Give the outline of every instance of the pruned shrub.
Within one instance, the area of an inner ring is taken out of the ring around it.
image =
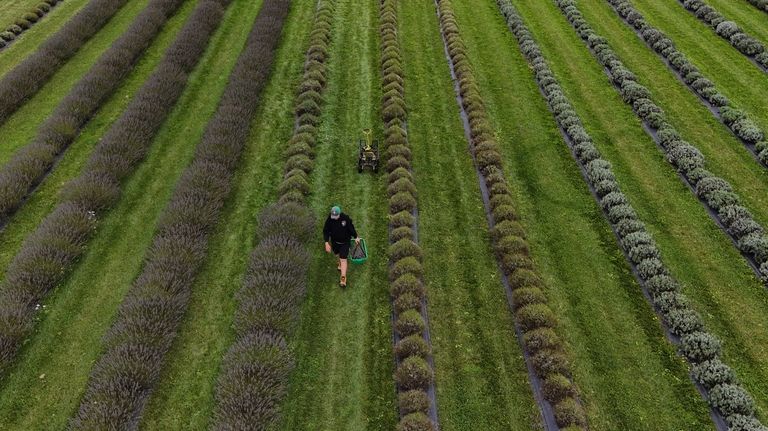
[[[723,363],[717,358],[712,359],[693,365],[691,370],[693,378],[709,390],[720,384],[733,384],[737,381],[735,375],[732,369]]]
[[[575,396],[575,388],[569,379],[562,374],[555,373],[548,376],[543,380],[542,387],[542,391],[545,397],[550,403],[555,404],[565,399],[566,398]]]
[[[427,413],[429,410],[430,402],[426,393],[421,390],[408,390],[410,391],[405,391],[398,394],[398,405],[401,412],[405,415],[412,413]]]
[[[423,332],[425,325],[423,318],[419,312],[415,310],[407,310],[399,315],[395,325],[397,331],[402,337],[406,337]]]
[[[421,298],[417,296],[412,293],[405,293],[394,299],[394,308],[397,313],[401,313],[410,309],[419,309],[421,304]]]
[[[532,356],[531,361],[533,367],[537,374],[538,375],[544,377],[554,374],[560,374],[568,372],[568,361],[566,357],[563,353],[558,351],[542,350]]]
[[[570,426],[583,426],[586,422],[586,416],[582,407],[572,398],[567,398],[554,405],[554,413],[556,421],[559,427],[564,428]]]
[[[395,353],[398,358],[402,360],[410,356],[417,356],[425,358],[430,354],[430,347],[423,337],[416,333],[417,334],[408,336],[400,340],[395,347]]]
[[[542,304],[547,302],[546,297],[541,289],[537,287],[528,287],[524,288],[515,289],[512,296],[515,309],[517,309],[532,304]]]
[[[431,383],[432,377],[432,371],[426,361],[422,358],[415,356],[411,356],[402,361],[395,372],[395,379],[399,387],[405,390],[425,389]]]
[[[733,415],[737,414],[749,416],[753,415],[755,410],[753,398],[741,387],[737,385],[724,383],[716,386],[711,389],[709,393],[709,397],[710,403],[727,417]]]
[[[672,332],[681,336],[702,330],[703,324],[699,316],[693,310],[685,308],[687,309],[680,309],[672,310],[664,317]]]
[[[554,313],[546,304],[531,304],[518,309],[517,312],[516,318],[523,332],[527,332],[539,328],[550,328],[555,326],[556,320]]]
[[[681,341],[682,351],[686,358],[693,363],[699,363],[713,359],[719,356],[721,349],[721,343],[717,338],[710,334],[705,332],[695,332],[683,336]]]
[[[398,424],[396,430],[399,431],[434,431],[435,427],[431,420],[424,414],[419,412],[420,413],[412,413],[403,417]]]
[[[417,276],[410,272],[406,272],[395,279],[392,283],[390,289],[391,296],[395,298],[407,293],[412,294],[420,298],[424,298],[425,290],[422,282]]]

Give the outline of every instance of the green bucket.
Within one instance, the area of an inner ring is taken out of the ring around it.
[[[349,256],[352,263],[357,264],[361,264],[365,262],[368,258],[368,252],[367,245],[365,239],[361,238],[359,244],[356,244],[354,240],[351,241],[350,247],[350,251]]]

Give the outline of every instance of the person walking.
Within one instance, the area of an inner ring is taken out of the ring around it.
[[[347,284],[347,279],[346,277],[348,265],[348,257],[350,249],[350,241],[354,238],[356,245],[360,240],[350,217],[346,214],[342,212],[340,206],[333,206],[328,217],[325,222],[323,231],[326,253],[334,253],[338,258],[338,264],[337,269],[341,272],[340,285],[343,289]]]

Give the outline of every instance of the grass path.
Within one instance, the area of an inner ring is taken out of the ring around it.
[[[627,267],[610,230],[589,193],[524,60],[492,1],[482,5],[456,1],[454,7],[480,87],[502,148],[511,186],[530,240],[533,256],[549,287],[550,300],[561,321],[560,331],[566,340],[573,359],[576,384],[580,386],[592,429],[706,429],[708,422],[705,406],[687,381],[686,370],[664,340],[652,313]],[[501,286],[496,286],[497,305],[509,315]],[[475,317],[471,313],[461,321],[474,320],[499,327],[500,323],[485,317]],[[469,418],[464,425],[453,429],[465,429],[480,418]],[[422,222],[423,231],[441,224]],[[497,407],[482,416],[499,415]],[[455,294],[447,297],[451,304],[458,303]],[[520,426],[508,425],[500,429],[524,429]],[[478,217],[466,216],[466,223],[472,223]],[[474,262],[472,255],[458,261]],[[439,398],[443,418],[445,402]],[[477,195],[477,184],[474,178],[473,193]],[[490,343],[486,342],[475,348],[479,350]],[[457,392],[462,390],[462,381],[457,384]],[[433,326],[443,322],[433,318]],[[487,237],[480,242],[487,247]],[[438,363],[438,373],[444,371]]]
[[[681,51],[710,79],[717,85],[718,89],[730,99],[734,105],[747,111],[764,130],[768,130],[768,105],[765,100],[768,93],[768,79],[765,73],[745,56],[684,8],[677,0],[633,0],[633,4],[645,17],[647,21],[667,34]],[[763,30],[758,34],[753,34],[751,28],[747,31],[768,46],[768,37],[760,38],[760,34],[768,36],[768,22],[760,11],[749,10],[755,19],[763,24],[756,27]],[[610,8],[604,0],[586,0],[581,2],[585,9],[594,9],[596,3],[603,3]],[[741,6],[742,1],[725,1],[735,6]],[[746,4],[742,6],[745,11],[754,8]]]
[[[714,224],[698,201],[683,184],[650,138],[643,132],[638,119],[608,82],[601,68],[552,1],[514,0],[515,4],[539,43],[552,68],[605,158],[611,162],[622,188],[658,243],[665,260],[712,331],[725,341],[725,361],[733,366],[762,409],[768,406],[767,388],[761,382],[768,380],[768,328],[765,317],[768,313],[768,293],[755,277],[728,238]],[[624,24],[593,15],[598,5],[594,9],[582,8],[593,26],[609,26],[618,30]],[[666,74],[658,73],[653,76],[655,85],[665,85]],[[599,28],[601,34],[611,34],[604,28]],[[638,46],[636,50],[642,52],[646,47]],[[702,118],[712,118],[707,111]],[[644,79],[643,84],[648,85],[650,80]],[[621,53],[622,59],[630,57]],[[674,121],[682,128],[682,122]],[[678,89],[686,90],[676,83]]]
[[[97,60],[128,27],[136,16],[147,4],[149,0],[132,0],[119,10],[117,14],[66,63],[55,73],[47,83],[6,121],[0,128],[0,165],[5,164],[17,150],[30,142],[34,137],[40,124],[50,115],[59,103]],[[0,63],[0,74],[4,66]],[[65,6],[67,0],[60,5]]]
[[[233,194],[224,210],[222,221],[211,239],[208,261],[198,276],[192,294],[187,313],[167,362],[164,374],[145,412],[142,430],[177,430],[206,429],[214,404],[213,395],[221,359],[233,340],[232,321],[237,305],[233,295],[240,288],[249,253],[253,247],[253,238],[260,209],[274,199],[282,171],[282,151],[292,132],[295,89],[300,77],[308,33],[315,6],[314,2],[296,2],[284,28],[281,51],[276,59],[271,81],[263,96],[259,113],[253,123],[252,135],[244,151],[242,164],[235,178]]]
[[[29,54],[37,49],[49,36],[53,34],[68,20],[91,0],[63,0],[56,6],[41,20],[29,29],[24,31],[11,45],[0,50],[0,77],[14,66],[19,63]],[[3,0],[0,10],[0,32],[6,30],[8,26],[30,9],[41,2],[37,0]]]
[[[140,268],[145,250],[152,238],[156,219],[170,195],[176,179],[191,158],[206,123],[214,111],[238,54],[243,45],[260,6],[260,2],[237,0],[232,4],[199,65],[190,78],[190,84],[158,136],[146,160],[125,186],[121,201],[103,221],[87,252],[68,280],[49,297],[35,335],[26,345],[18,364],[0,390],[0,421],[9,429],[62,429],[76,407],[93,363],[101,351],[101,336],[111,323],[117,307]]]
[[[311,204],[319,223],[316,245],[312,255],[309,285],[298,328],[291,343],[297,357],[297,367],[292,376],[288,396],[283,406],[283,420],[277,430],[390,430],[395,428],[396,416],[390,314],[387,274],[387,225],[383,177],[369,173],[357,174],[357,141],[362,128],[373,127],[375,135],[380,136],[380,88],[377,1],[337,0],[329,66],[329,81],[318,142],[317,155],[312,181],[313,193]],[[371,258],[365,265],[350,268],[348,288],[339,289],[335,259],[324,253],[320,231],[330,205],[337,203],[351,216],[360,235],[367,239]]]

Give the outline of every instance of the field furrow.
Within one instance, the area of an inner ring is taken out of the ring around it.
[[[18,429],[62,428],[76,407],[86,383],[92,365],[100,353],[102,336],[111,324],[118,306],[133,280],[141,268],[143,256],[152,239],[155,223],[182,170],[193,156],[194,146],[188,143],[199,141],[206,123],[215,110],[238,52],[244,43],[260,5],[244,1],[235,1],[224,16],[219,29],[213,36],[198,66],[190,76],[190,83],[157,135],[145,161],[124,185],[121,200],[100,223],[98,231],[76,268],[44,303],[43,316],[34,336],[26,343],[21,360],[3,384],[0,408],[0,421]],[[194,24],[194,34],[200,35],[200,24]],[[211,14],[203,10],[203,17]]]
[[[48,15],[41,25],[36,25],[23,32],[23,36],[16,39],[7,47],[3,49],[0,58],[0,76],[4,75],[9,70],[23,61],[29,54],[33,52],[73,16],[87,4],[89,0],[62,0]],[[1,22],[0,31],[5,31],[18,17],[17,12],[40,3],[38,0],[9,0],[3,2],[3,7],[0,11]]]
[[[173,430],[204,429],[209,423],[214,408],[214,389],[224,353],[235,337],[232,325],[237,303],[234,296],[242,284],[249,254],[254,244],[253,236],[258,220],[256,216],[269,202],[274,200],[282,169],[282,155],[292,130],[294,99],[304,57],[302,49],[306,42],[315,5],[311,2],[294,3],[284,29],[283,39],[272,76],[254,120],[252,133],[244,152],[242,165],[237,172],[232,197],[222,212],[222,221],[210,241],[208,260],[198,276],[190,298],[187,315],[179,330],[174,346],[168,356],[168,363],[148,406],[142,424],[142,430]]]
[[[577,112],[584,121],[589,134],[595,138],[597,147],[612,164],[618,180],[656,240],[671,269],[680,279],[684,293],[692,299],[708,327],[724,341],[725,361],[735,368],[750,392],[762,403],[765,398],[764,388],[758,383],[765,372],[765,350],[760,342],[751,342],[765,337],[765,291],[730,242],[711,221],[697,200],[681,182],[650,138],[646,136],[631,107],[624,104],[620,96],[609,84],[601,66],[592,58],[585,56],[588,51],[575,32],[561,25],[567,22],[553,2],[536,3],[526,0],[514,2],[536,37],[569,98],[573,101]],[[559,42],[555,43],[543,35],[557,34]]]
[[[122,8],[102,31],[92,38],[65,64],[52,76],[38,92],[31,97],[12,115],[5,122],[0,125],[0,134],[3,138],[0,142],[0,165],[6,165],[17,151],[32,140],[41,124],[49,117],[64,98],[72,89],[87,73],[100,57],[125,31],[137,16],[148,4],[148,0],[132,0]],[[65,6],[66,0],[60,6]],[[0,56],[0,62],[4,57]]]
[[[399,427],[421,427],[429,429],[438,425],[431,338],[427,308],[428,296],[424,287],[423,251],[419,243],[417,189],[414,181],[412,163],[412,146],[408,139],[407,113],[398,14],[398,2],[394,0],[383,0],[380,4],[381,60],[383,98],[381,109],[384,126],[384,145],[386,149],[387,193],[389,197],[389,272],[396,371],[395,376],[398,391]]]
[[[768,53],[764,44],[760,41],[744,31],[737,23],[722,15],[719,11],[702,0],[678,0],[679,4],[687,10],[704,24],[709,26],[718,36],[727,41],[737,50],[754,62],[756,66],[765,72],[768,72]]]
[[[737,106],[752,114],[763,130],[768,130],[768,113],[764,96],[768,93],[768,80],[763,72],[748,59],[691,14],[678,4],[677,0],[634,0],[633,4],[645,17],[649,24],[663,31],[688,58],[704,75],[716,80],[720,91]],[[585,8],[584,14],[589,18],[599,16],[601,20],[609,18],[605,11],[607,5],[597,5],[606,0],[581,0]],[[614,43],[618,52],[634,49],[635,42],[623,38],[621,45]],[[604,23],[595,23],[594,19],[589,19],[597,29],[603,24],[613,27],[612,21],[619,20],[615,17]],[[601,31],[605,38],[614,39],[620,33]],[[650,69],[656,67],[657,62],[650,62],[644,59],[640,61]],[[666,96],[663,92],[652,88],[657,97]],[[622,60],[630,65],[631,61],[626,55],[622,55]],[[620,37],[624,37],[629,32],[622,32]],[[687,110],[682,112],[690,113],[695,111]]]
[[[59,159],[77,137],[80,131],[117,89],[167,22],[183,4],[185,0],[176,0],[172,2],[164,0],[155,0],[150,2],[123,34],[99,59],[94,65],[72,89],[40,127],[34,140],[21,148],[8,163],[0,167],[0,229],[4,226],[10,217],[23,205],[27,198],[52,170]]]
[[[118,13],[118,12],[129,0],[93,0],[76,15],[21,63],[0,78],[0,124],[4,124],[6,120],[24,104],[26,100],[36,94],[55,73],[69,60]]]
[[[732,416],[739,403],[738,396],[717,398],[716,392],[725,387],[747,398],[752,398],[735,380],[732,369],[720,361],[720,347],[723,343],[703,325],[695,310],[691,308],[689,299],[682,294],[680,286],[665,263],[655,242],[616,180],[610,163],[601,157],[569,99],[564,95],[547,62],[518,13],[508,0],[497,0],[500,10],[504,15],[511,30],[518,40],[521,50],[534,70],[539,84],[576,160],[579,165],[597,203],[601,206],[634,273],[643,286],[644,293],[663,323],[663,329],[670,341],[679,347],[679,352],[693,367],[692,379],[704,388],[699,391],[710,403],[717,430],[728,430],[726,422],[735,427],[740,419],[752,422],[757,427],[761,426],[751,411],[744,410],[738,419]],[[720,375],[707,376],[708,371],[719,368]],[[723,406],[729,406],[733,410],[727,411]]]
[[[707,108],[737,136],[755,156],[764,167],[768,167],[768,143],[765,132],[752,119],[750,114],[733,106],[729,99],[718,91],[716,84],[708,77],[703,75],[674,44],[664,33],[649,25],[640,12],[627,0],[607,0],[624,20],[630,28],[634,28],[637,36],[646,41],[649,48],[657,52],[664,61],[668,68],[677,74],[682,82],[686,84],[691,91],[698,95]]]
[[[298,328],[290,340],[297,361],[282,410],[282,420],[277,429],[288,430],[341,429],[393,429],[397,420],[393,374],[390,309],[387,276],[387,207],[383,180],[367,172],[363,175],[357,173],[357,142],[363,128],[372,128],[375,136],[381,136],[380,115],[381,85],[379,68],[378,1],[336,0],[325,103],[320,119],[315,162],[310,180],[311,188],[310,205],[317,219],[316,235],[310,243],[309,281]],[[352,218],[359,235],[367,239],[370,256],[377,256],[361,266],[350,266],[347,289],[340,289],[335,257],[324,252],[320,229],[332,205],[337,204]]]

